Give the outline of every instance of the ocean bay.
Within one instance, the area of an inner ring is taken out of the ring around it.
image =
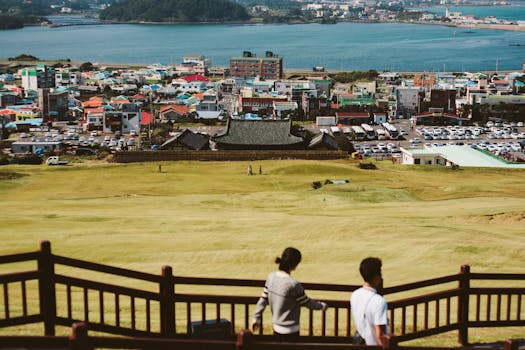
[[[27,27],[18,30],[0,31],[0,58],[6,58],[25,53],[44,59],[56,59],[69,58],[74,61],[151,64],[157,62],[177,64],[186,53],[201,53],[211,58],[215,65],[227,66],[230,57],[241,55],[245,49],[262,56],[267,49],[284,57],[285,68],[307,68],[317,65],[336,70],[381,70],[416,71],[505,70],[520,70],[525,57],[525,32],[519,32],[483,29],[470,29],[443,26],[394,23],[346,23],[329,25],[315,24],[280,25],[276,24],[255,25],[217,24],[171,25],[120,24],[68,26],[55,28],[45,27]]]

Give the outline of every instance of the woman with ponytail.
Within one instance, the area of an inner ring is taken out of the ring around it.
[[[300,307],[304,306],[310,309],[317,310],[326,310],[327,304],[323,302],[311,300],[305,293],[301,284],[290,276],[291,272],[295,270],[301,260],[301,255],[300,251],[291,247],[287,247],[283,252],[281,257],[277,257],[275,261],[279,266],[279,270],[269,274],[262,294],[258,301],[252,323],[252,330],[255,331],[261,327],[262,313],[269,303],[272,312],[273,330],[278,339],[283,341],[292,340],[299,336]]]

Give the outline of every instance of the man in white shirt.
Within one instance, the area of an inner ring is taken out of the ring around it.
[[[382,336],[387,333],[388,318],[387,315],[387,305],[386,301],[377,291],[378,288],[382,288],[382,275],[381,271],[382,263],[380,259],[370,257],[363,260],[360,265],[360,273],[364,280],[364,285],[352,293],[350,301],[353,318],[358,332],[367,345],[382,345]]]

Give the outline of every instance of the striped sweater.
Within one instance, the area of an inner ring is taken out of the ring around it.
[[[271,272],[266,281],[264,289],[261,296],[258,301],[253,319],[253,322],[261,323],[262,313],[269,303],[272,312],[273,330],[278,333],[283,334],[295,333],[299,331],[300,307],[304,306],[310,309],[320,310],[324,306],[321,302],[312,300],[306,295],[302,285],[288,274],[282,271]]]

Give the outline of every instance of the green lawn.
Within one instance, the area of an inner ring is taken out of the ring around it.
[[[353,161],[286,161],[252,162],[255,176],[246,176],[248,162],[164,162],[160,174],[157,163],[126,164],[81,163],[62,167],[34,166],[5,166],[0,168],[0,232],[2,239],[0,255],[37,250],[40,240],[51,240],[53,253],[158,274],[162,265],[171,265],[175,275],[192,276],[264,279],[275,267],[272,260],[287,246],[295,246],[303,252],[303,261],[293,276],[304,282],[359,284],[360,280],[357,268],[361,258],[378,255],[383,261],[386,286],[456,273],[462,264],[470,264],[473,272],[503,272],[524,273],[525,170],[461,169],[401,166],[379,161],[377,170],[360,170]],[[311,188],[311,182],[326,179],[349,179],[346,185],[326,185],[316,191]],[[497,337],[523,335],[523,329],[497,330]],[[490,340],[487,332],[475,330],[470,335]],[[257,174],[260,164],[264,174]]]

